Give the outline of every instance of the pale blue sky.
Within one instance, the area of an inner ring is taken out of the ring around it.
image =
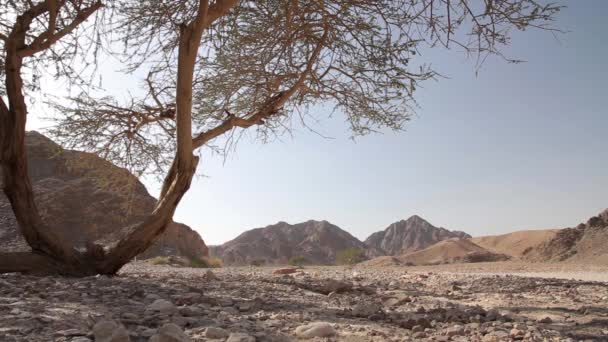
[[[608,207],[608,113],[606,107],[608,68],[608,48],[604,15],[608,10],[608,1],[566,1],[568,6],[559,17],[559,26],[571,32],[556,38],[545,32],[527,32],[516,35],[507,55],[528,60],[525,64],[512,65],[495,58],[488,61],[476,77],[474,62],[457,52],[434,51],[423,54],[447,79],[426,83],[418,93],[420,108],[404,132],[387,132],[351,140],[344,117],[338,113],[329,119],[330,108],[315,108],[313,114],[321,123],[313,125],[316,130],[334,139],[325,139],[300,127],[291,135],[266,145],[246,140],[224,161],[221,157],[203,158],[198,170],[207,176],[196,179],[176,213],[176,219],[196,229],[208,244],[218,244],[233,238],[245,230],[282,221],[295,223],[311,219],[328,220],[362,239],[398,220],[417,214],[438,226],[465,231],[473,235],[497,234],[517,230],[573,226]],[[158,183],[146,181],[151,191],[157,192]],[[39,120],[31,120],[30,128],[41,127]]]

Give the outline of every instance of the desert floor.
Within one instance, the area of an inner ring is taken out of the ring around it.
[[[188,336],[192,341],[288,341],[294,340],[339,341],[577,341],[581,340],[608,341],[608,267],[570,264],[526,264],[513,262],[412,267],[307,267],[289,275],[274,274],[272,267],[207,269],[175,268],[138,262],[126,266],[118,277],[103,276],[78,279],[27,276],[16,274],[0,275],[0,341],[127,341],[147,341],[155,334],[154,341],[186,341]]]

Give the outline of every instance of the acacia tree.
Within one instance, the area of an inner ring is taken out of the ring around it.
[[[52,227],[46,227],[37,213],[27,172],[23,139],[26,113],[22,84],[10,80],[21,72],[9,66],[9,56],[14,55],[13,36],[2,34],[8,106],[2,103],[2,165],[5,191],[10,200],[22,231],[32,249],[25,262],[18,263],[6,256],[0,260],[0,271],[45,270],[69,275],[114,274],[133,257],[142,252],[163,232],[194,176],[199,160],[194,153],[202,148],[216,148],[220,138],[229,143],[247,129],[255,131],[261,140],[288,128],[290,120],[305,117],[307,108],[317,103],[329,103],[346,116],[354,135],[363,135],[385,127],[399,130],[409,118],[415,103],[413,95],[418,83],[434,77],[435,72],[417,60],[421,49],[453,46],[481,60],[490,55],[502,56],[500,49],[510,43],[511,30],[531,28],[552,29],[549,25],[561,7],[532,0],[264,0],[253,1],[223,0],[145,1],[119,0],[106,3],[107,19],[103,35],[111,42],[109,48],[124,61],[127,70],[145,74],[144,91],[128,101],[83,93],[55,106],[61,115],[52,133],[70,147],[91,151],[138,173],[167,171],[156,207],[143,222],[125,229],[125,235],[113,244],[104,246],[91,241],[82,252],[52,234]],[[49,23],[39,22],[47,36],[59,31],[52,23],[57,6],[46,14]],[[35,6],[67,5],[75,2],[45,1]],[[20,16],[14,25],[0,23],[0,28],[22,27]],[[34,43],[36,39],[26,34],[24,41]],[[96,3],[86,8],[97,9]]]

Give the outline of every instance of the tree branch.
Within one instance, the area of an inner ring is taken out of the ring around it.
[[[248,118],[242,118],[229,114],[227,119],[217,126],[207,131],[201,133],[196,136],[193,141],[193,149],[199,148],[211,140],[223,134],[236,127],[247,128],[256,125],[260,125],[264,123],[264,119],[273,115],[303,86],[306,79],[312,71],[314,64],[318,58],[327,39],[329,32],[329,24],[325,21],[323,34],[311,55],[306,65],[306,69],[303,71],[298,79],[288,90],[280,92],[266,101],[262,108]]]
[[[55,34],[52,34],[44,40],[38,39],[40,38],[48,33],[50,31],[46,31],[31,43],[23,48],[19,49],[18,53],[21,58],[31,56],[39,52],[47,49],[59,40],[71,32],[83,22],[89,18],[96,10],[103,6],[100,0],[91,6],[79,11],[76,17],[70,24],[59,31]]]

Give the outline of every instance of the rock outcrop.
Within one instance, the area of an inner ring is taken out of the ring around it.
[[[211,254],[223,259],[225,265],[247,265],[254,260],[264,259],[267,264],[285,264],[293,257],[302,257],[312,264],[330,265],[335,263],[336,253],[342,250],[353,248],[365,250],[367,246],[347,232],[326,221],[309,221],[292,225],[285,222],[281,222],[262,228],[253,229],[243,233],[236,238],[219,246],[211,246]]]
[[[604,264],[608,263],[608,208],[600,214],[589,219],[586,223],[582,223],[574,228],[566,228],[557,232],[553,238],[540,244],[536,248],[530,249],[524,254],[524,258],[531,261],[574,261],[600,264]]]
[[[418,216],[414,215],[406,220],[401,220],[390,225],[385,230],[374,233],[365,240],[365,244],[370,248],[374,248],[382,251],[387,255],[400,255],[420,250],[432,245],[440,241],[453,238],[470,238],[471,236],[463,232],[457,231],[451,231],[444,228],[435,227],[425,220]]]
[[[153,208],[155,200],[147,191],[144,185],[132,174],[93,154],[64,149],[38,132],[27,132],[26,140],[29,168],[38,207],[44,220],[60,234],[68,238],[75,246],[80,247],[90,240],[112,241],[124,233],[119,229],[140,222]],[[179,255],[193,259],[208,255],[208,248],[198,234],[187,226],[179,223],[172,223],[156,243],[140,256],[151,257],[161,255]],[[4,251],[16,251],[29,249],[18,230],[17,224],[9,202],[4,193],[0,193],[0,249]]]

